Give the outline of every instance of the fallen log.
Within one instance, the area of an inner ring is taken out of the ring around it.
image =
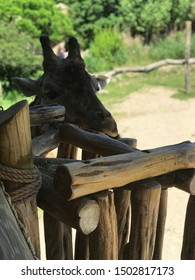
[[[73,201],[67,202],[53,189],[53,178],[42,173],[42,185],[39,191],[37,198],[37,203],[40,208],[51,216],[57,220],[74,228],[84,234],[88,234],[95,230],[98,224],[99,220],[100,212],[98,204],[94,200],[83,198],[78,199]]]
[[[35,126],[40,125],[46,123],[59,123],[64,121],[65,117],[65,107],[61,105],[57,104],[53,104],[49,105],[40,105],[32,106],[29,108],[30,114],[30,124],[31,126]]]
[[[176,170],[195,167],[195,143],[188,142],[184,142],[179,144],[148,150],[144,152],[136,151],[130,153],[95,159],[63,165],[57,168],[54,181],[54,185],[57,191],[65,197],[65,199],[74,199],[79,197],[111,188],[121,187],[129,183],[164,174]],[[191,190],[193,195],[195,193],[195,188]]]

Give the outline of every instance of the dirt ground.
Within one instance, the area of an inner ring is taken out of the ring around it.
[[[195,142],[195,120],[194,116],[195,112],[195,99],[192,98],[188,100],[182,101],[171,97],[175,91],[160,87],[153,87],[151,88],[146,88],[140,91],[132,94],[123,102],[114,106],[111,112],[117,122],[119,132],[122,137],[130,137],[138,139],[138,149],[144,149],[153,148],[167,145],[176,144],[188,140]],[[176,260],[180,259],[184,222],[187,202],[189,195],[182,191],[173,188],[169,189],[168,204],[168,209],[164,242],[163,259],[166,260]],[[44,252],[41,259],[45,258]],[[44,247],[44,241],[40,242]],[[41,226],[42,231],[43,229],[42,224]]]
[[[176,144],[188,140],[195,142],[195,121],[194,117],[195,111],[195,99],[190,99],[185,101],[172,98],[174,91],[161,87],[154,87],[150,88],[146,88],[138,92],[132,94],[122,103],[114,106],[112,113],[117,122],[119,131],[122,137],[130,137],[138,139],[138,149],[144,149],[153,148],[172,144]],[[169,189],[168,202],[168,209],[165,234],[163,256],[163,260],[175,260],[180,259],[184,223],[186,207],[188,199],[188,194],[175,188]]]

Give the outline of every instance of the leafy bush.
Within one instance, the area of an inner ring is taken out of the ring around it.
[[[185,42],[185,38],[181,32],[178,32],[175,36],[171,38],[161,39],[156,43],[152,44],[150,44],[149,49],[149,54],[151,58],[156,60],[168,58],[178,59],[182,59],[185,58],[185,47],[186,49]],[[192,35],[191,40],[191,57],[195,57],[195,35]]]
[[[109,28],[105,28],[107,29],[100,29],[96,31],[94,40],[91,44],[88,55],[85,57],[85,61],[88,69],[92,72],[102,71],[104,70],[108,70],[112,68],[117,65],[122,65],[126,60],[127,53],[125,48],[121,34],[115,29]]]
[[[182,34],[181,33],[177,33],[177,35],[172,38],[162,39],[161,39],[156,43],[150,44],[149,50],[149,54],[151,58],[156,60],[170,58],[177,59],[181,59],[185,57],[185,40]]]
[[[16,76],[23,77],[21,76],[28,77],[32,77],[36,75],[36,73],[42,69],[42,62],[41,49],[39,41],[35,39],[33,39],[28,35],[23,32],[19,32],[15,25],[11,24],[7,25],[7,24],[0,23],[0,43],[1,41],[0,48],[0,61],[1,65],[0,70],[0,81],[3,88],[3,94],[5,94],[13,88],[13,86],[11,83],[11,77]]]

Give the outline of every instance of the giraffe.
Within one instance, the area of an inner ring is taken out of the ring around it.
[[[68,56],[63,59],[56,56],[51,47],[50,40],[47,35],[41,35],[40,40],[43,52],[43,67],[44,73],[39,79],[33,80],[28,78],[14,77],[13,76],[12,81],[18,89],[22,91],[25,96],[36,96],[32,104],[34,105],[57,103],[64,106],[66,111],[65,116],[66,121],[77,125],[83,128],[88,128],[102,132],[112,137],[117,137],[118,134],[116,122],[110,113],[104,106],[95,94],[104,87],[108,82],[108,78],[103,76],[96,77],[91,75],[87,72],[83,58],[81,56],[79,43],[76,38],[72,37],[69,40],[67,45],[68,51]]]

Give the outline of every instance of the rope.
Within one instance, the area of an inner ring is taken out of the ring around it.
[[[41,176],[37,168],[35,167],[32,169],[19,169],[6,166],[0,163],[0,179],[12,182],[19,184],[25,184],[25,185],[17,187],[12,190],[9,190],[9,194],[13,202],[19,201],[23,199],[27,199],[29,197],[36,195],[41,184]]]
[[[6,199],[15,218],[18,225],[21,230],[26,241],[33,256],[35,260],[39,260],[38,259],[35,252],[34,248],[31,242],[31,240],[29,236],[28,232],[25,228],[23,224],[21,222],[18,217],[18,215],[12,203],[12,199],[10,198],[9,194],[5,192],[5,188],[4,187],[3,182],[0,181],[0,186],[2,189]]]

